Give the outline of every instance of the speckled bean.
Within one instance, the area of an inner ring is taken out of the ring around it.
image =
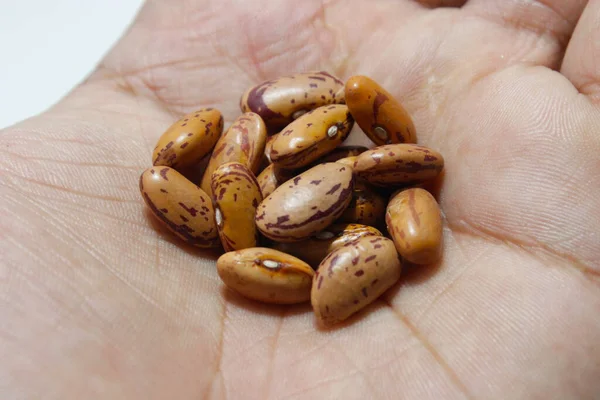
[[[353,76],[345,84],[345,101],[357,123],[363,131],[375,144],[380,145],[392,143],[416,143],[416,130],[409,114],[393,96],[373,80],[364,76]]]
[[[313,280],[311,295],[311,302],[315,313],[319,321],[325,326],[329,326],[345,320],[374,301],[399,280],[402,267],[400,259],[392,241],[383,237],[362,237],[330,253],[320,264]]]
[[[310,298],[311,285],[314,272],[311,267],[304,262],[292,256],[270,248],[256,247],[223,254],[217,261],[217,270],[221,279],[228,287],[245,297],[265,303],[282,304],[291,304],[307,302]]]
[[[294,172],[290,170],[285,170],[277,167],[273,164],[269,164],[259,175],[257,178],[263,197],[267,197],[279,186],[286,181],[290,179],[294,176]]]
[[[167,167],[156,166],[147,169],[142,174],[139,181],[140,192],[146,204],[154,216],[167,228],[187,243],[198,247],[205,248],[218,246],[217,230],[215,224],[213,207],[209,197],[205,192],[195,185],[174,169]]]
[[[393,240],[399,254],[407,260],[416,264],[430,264],[440,260],[442,253],[443,235],[441,213],[438,203],[428,191],[418,188],[414,188],[401,191],[394,195],[387,206],[386,219],[387,228]]]
[[[259,229],[265,236],[273,240],[283,242],[290,242],[303,240],[323,230],[342,214],[352,198],[353,182],[352,172],[349,167],[335,163],[326,163],[314,167],[279,186],[276,190],[263,200],[256,213],[256,222]]]
[[[339,146],[327,154],[317,160],[316,163],[320,163],[335,162],[341,159],[359,155],[364,152],[368,150],[368,148],[363,146]]]
[[[324,230],[303,241],[291,243],[274,243],[273,248],[289,254],[301,259],[316,269],[321,262],[328,254],[350,242],[354,241],[365,236],[382,236],[382,233],[374,227],[357,224],[336,223],[331,225]]]
[[[340,163],[341,164],[346,165],[354,169],[354,165],[358,157],[359,156],[352,156],[343,158],[340,159],[335,161],[336,163]]]
[[[153,153],[153,165],[158,166],[168,166],[178,169],[188,167],[198,163],[207,154],[212,150],[223,130],[223,118],[221,114],[218,110],[211,108],[205,108],[186,115],[170,127],[159,139]]]
[[[209,163],[202,179],[201,188],[211,196],[211,177],[216,168],[223,164],[230,162],[239,162],[246,166],[253,174],[257,174],[263,157],[267,134],[265,125],[261,118],[255,113],[249,112],[238,117],[225,133],[218,140],[211,155]]]
[[[374,148],[359,155],[354,165],[354,171],[357,176],[364,179],[371,184],[379,186],[418,184],[434,178],[441,172],[444,166],[444,159],[440,153],[425,147],[413,144],[394,144]]]
[[[382,226],[385,219],[387,201],[387,197],[381,194],[374,188],[361,180],[355,180],[352,200],[337,222],[353,223],[374,226]]]
[[[328,105],[309,112],[288,125],[283,131],[279,133],[267,144],[265,152],[270,161],[280,167],[292,169],[306,166],[333,150],[346,139],[353,125],[353,120],[345,105]]]
[[[282,128],[304,113],[324,105],[338,103],[336,98],[344,85],[342,81],[326,72],[310,72],[296,74],[264,82],[247,90],[242,96],[240,102],[240,107],[243,112],[251,111],[260,115],[270,129]]]
[[[256,246],[258,241],[258,232],[254,221],[256,209],[262,200],[261,191],[253,174],[243,163],[232,162],[221,165],[213,172],[211,181],[212,195],[216,224],[221,242],[225,251],[239,250]]]

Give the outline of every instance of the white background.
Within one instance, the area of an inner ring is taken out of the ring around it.
[[[43,111],[56,102],[79,82],[86,77],[132,22],[143,0],[0,0],[0,129]]]

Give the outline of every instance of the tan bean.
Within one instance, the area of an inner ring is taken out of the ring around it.
[[[329,105],[310,111],[290,124],[281,132],[276,135],[266,146],[265,153],[272,163],[280,167],[291,169],[306,166],[333,150],[346,139],[353,125],[353,120],[345,105]]]
[[[153,153],[153,165],[158,166],[168,166],[178,169],[196,165],[207,154],[212,150],[223,130],[223,118],[221,114],[218,110],[211,108],[205,108],[189,114],[185,116],[171,126],[159,139]]]
[[[294,176],[294,172],[290,170],[285,170],[277,167],[273,164],[269,164],[260,174],[257,178],[260,188],[262,193],[265,198],[271,194],[276,188],[286,181],[290,179]]]
[[[357,176],[376,186],[403,185],[418,184],[434,178],[444,169],[444,159],[440,153],[428,148],[414,144],[394,144],[374,148],[359,155],[354,166],[354,171]]]
[[[441,212],[438,204],[434,197],[426,190],[417,188],[400,191],[392,197],[387,207],[386,218],[387,229],[393,240],[399,254],[407,260],[416,264],[429,264],[434,263],[440,259],[442,254],[443,238]]]
[[[279,186],[276,190],[263,200],[257,211],[256,218],[257,227],[265,236],[275,241],[290,242],[303,240],[323,230],[342,214],[352,198],[353,180],[352,172],[349,167],[335,163],[326,163],[314,167]]]
[[[416,143],[416,130],[409,114],[393,96],[373,80],[364,76],[353,76],[345,84],[345,101],[357,123],[363,131],[375,144],[380,145],[392,143]]]
[[[262,200],[261,191],[253,174],[243,163],[233,162],[221,165],[212,173],[212,182],[213,204],[215,212],[215,220],[220,239],[225,251],[239,250],[256,246],[258,241],[258,232],[254,221],[256,209]]]
[[[258,247],[225,253],[217,261],[217,270],[221,279],[228,287],[245,297],[265,303],[282,304],[291,304],[307,302],[310,298],[310,293],[314,272],[311,267],[304,262],[290,255],[268,248]]]
[[[284,127],[304,113],[324,105],[337,103],[336,97],[343,88],[343,82],[326,72],[308,72],[282,77],[264,82],[247,90],[241,97],[240,106],[242,112],[252,111],[260,115],[270,129],[276,129]]]
[[[386,196],[378,193],[376,189],[361,180],[355,180],[352,200],[337,222],[353,223],[374,226],[381,226],[385,220],[387,200]]]
[[[146,204],[154,216],[167,228],[187,243],[198,247],[205,248],[218,246],[217,231],[215,224],[213,207],[207,194],[175,170],[169,167],[154,166],[144,171],[140,178],[139,185],[141,194]]]
[[[264,155],[264,149],[266,141],[266,128],[264,123],[260,117],[255,113],[249,112],[238,117],[225,133],[220,137],[215,146],[208,165],[202,179],[201,187],[207,194],[212,195],[211,186],[211,177],[216,168],[223,164],[230,162],[238,162],[246,166],[253,174],[257,174],[261,162]]]
[[[374,227],[357,224],[337,223],[331,225],[324,230],[303,241],[291,243],[274,243],[273,248],[280,251],[290,254],[306,262],[316,269],[318,266],[328,254],[350,242],[354,241],[365,236],[382,236],[382,233]]]
[[[371,303],[379,297],[399,280],[402,267],[400,259],[392,241],[383,237],[362,237],[330,253],[321,263],[313,279],[311,298],[313,309],[319,321],[325,326],[329,326],[345,320]]]

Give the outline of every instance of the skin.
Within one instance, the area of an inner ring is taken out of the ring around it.
[[[600,196],[600,164],[600,73],[600,1],[593,0],[580,20],[585,1],[543,1],[470,0],[461,8],[437,8],[410,0],[376,0],[265,2],[259,7],[246,1],[149,1],[137,21],[91,77],[47,113],[0,132],[0,293],[0,390],[5,398],[217,399],[247,397],[266,399],[346,398],[351,399],[593,399],[600,391],[600,278]],[[163,128],[186,112],[211,105],[221,110],[229,124],[239,115],[237,100],[246,87],[299,68],[328,70],[343,78],[359,73],[373,77],[398,98],[412,116],[421,142],[442,152],[447,168],[436,192],[445,215],[443,262],[417,271],[407,266],[399,283],[362,314],[333,330],[317,330],[309,305],[289,307],[259,306],[221,288],[212,256],[181,246],[149,221],[136,183]]]

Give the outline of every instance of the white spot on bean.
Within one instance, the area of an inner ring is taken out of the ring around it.
[[[280,265],[280,263],[276,261],[272,260],[263,260],[262,263],[263,266],[267,268],[274,269],[278,268]]]
[[[333,137],[337,135],[338,129],[337,125],[334,125],[330,127],[327,132],[328,137],[332,138]]]
[[[223,220],[222,218],[222,214],[220,210],[221,209],[217,207],[215,210],[215,218],[217,226],[220,228],[222,227]]]

